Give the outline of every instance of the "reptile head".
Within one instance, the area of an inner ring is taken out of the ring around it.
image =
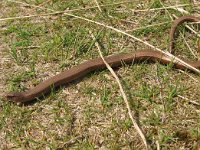
[[[17,102],[23,102],[24,98],[24,95],[22,93],[18,92],[13,92],[6,94],[5,98],[10,101]]]

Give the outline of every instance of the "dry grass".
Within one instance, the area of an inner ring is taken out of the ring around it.
[[[9,91],[23,91],[60,72],[65,69],[75,66],[88,59],[100,57],[94,45],[95,41],[91,37],[89,33],[90,29],[96,35],[103,27],[72,17],[66,16],[61,13],[39,17],[42,14],[55,13],[51,10],[59,11],[74,10],[73,14],[91,19],[124,31],[128,31],[132,35],[153,45],[160,49],[168,49],[168,35],[171,24],[171,15],[181,16],[180,10],[174,9],[175,1],[166,1],[162,3],[158,0],[154,0],[147,2],[136,1],[132,2],[114,1],[108,0],[103,2],[99,0],[85,2],[81,1],[26,1],[28,5],[20,4],[26,2],[15,3],[4,0],[0,5],[0,18],[11,18],[21,16],[35,15],[36,17],[19,18],[0,21],[0,81],[0,96]],[[92,73],[81,80],[73,83],[57,91],[53,91],[49,96],[25,106],[15,104],[1,100],[0,104],[0,149],[40,149],[49,148],[54,149],[58,148],[69,149],[144,149],[144,145],[136,133],[128,114],[117,84],[107,70]],[[200,136],[200,121],[199,102],[200,94],[199,75],[186,71],[182,72],[169,66],[163,66],[158,63],[150,64],[145,63],[139,64],[125,65],[116,71],[121,81],[132,110],[136,112],[137,120],[145,135],[152,149],[197,149]],[[100,35],[98,40],[103,47],[103,54],[107,55],[116,53],[137,51],[148,48],[144,44],[133,41],[128,37],[118,33],[104,28]],[[199,39],[183,27],[180,28],[185,37],[177,36],[176,55],[193,59],[193,55],[189,51],[186,45],[190,45],[190,50],[195,50]],[[187,0],[180,1],[175,2],[192,15],[197,16],[199,11],[198,5],[193,5]],[[199,58],[199,54],[194,51],[195,55]],[[37,9],[29,5],[38,6]]]

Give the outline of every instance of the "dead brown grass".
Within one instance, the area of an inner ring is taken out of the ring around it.
[[[53,91],[50,96],[35,102],[27,106],[21,106],[4,101],[0,101],[0,138],[1,149],[14,149],[18,148],[31,149],[57,148],[72,149],[145,149],[129,118],[121,96],[118,91],[118,86],[108,71],[92,73],[82,80],[71,84],[64,88],[57,91]],[[94,34],[101,30],[101,27],[79,19],[74,19],[60,14],[58,15],[9,20],[0,22],[0,72],[0,93],[0,97],[8,91],[17,90],[21,91],[30,88],[49,77],[60,72],[64,69],[72,67],[79,64],[85,60],[98,57],[95,46],[92,45],[93,41],[88,31],[92,30]],[[194,149],[198,147],[200,126],[199,115],[199,98],[200,96],[199,75],[187,71],[181,72],[168,66],[159,65],[159,63],[153,64],[142,63],[129,66],[125,65],[116,72],[121,81],[130,104],[131,109],[135,111],[139,126],[142,128],[147,139],[153,149]],[[180,11],[169,9],[168,12],[164,9],[155,9],[162,7],[159,0],[147,2],[136,1],[114,5],[120,1],[113,2],[109,0],[105,2],[97,1],[102,12],[100,12],[98,8],[75,11],[73,13],[111,26],[126,31],[139,28],[129,33],[161,49],[166,49],[168,46],[168,34],[170,27],[170,23],[166,24],[162,24],[162,22],[171,22],[169,14],[175,14],[181,17]],[[104,47],[103,52],[104,55],[123,52],[129,52],[148,48],[144,44],[138,43],[123,35],[106,29],[100,36],[99,40]],[[35,15],[50,13],[46,10],[25,6],[18,3],[13,3],[5,0],[0,4],[1,18]],[[92,1],[83,3],[68,1],[53,1],[37,3],[31,0],[29,4],[61,11],[68,9],[76,9],[96,6],[96,2]],[[178,37],[176,47],[178,56],[187,56],[192,57],[182,39]],[[198,15],[199,8],[186,1],[177,1],[181,5],[188,5],[181,8],[194,15]],[[187,32],[185,38],[192,49],[196,49],[197,38],[192,33]],[[165,1],[164,6],[173,6],[175,2]],[[146,10],[146,11],[135,12],[131,10]],[[156,11],[147,11],[152,7]],[[158,26],[150,26],[153,24],[161,24]],[[30,46],[35,48],[29,49]],[[183,33],[186,32],[183,28]],[[112,4],[105,7],[108,4]]]

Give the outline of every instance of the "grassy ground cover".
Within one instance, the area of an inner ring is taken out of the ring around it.
[[[89,59],[99,57],[95,42],[91,36],[91,32],[98,37],[104,56],[121,53],[138,51],[149,48],[145,45],[134,40],[120,33],[87,21],[66,15],[61,11],[67,11],[72,14],[83,17],[117,28],[143,40],[163,50],[167,49],[169,45],[169,33],[173,16],[184,16],[186,12],[194,16],[198,16],[200,3],[192,3],[188,0],[167,0],[163,2],[159,0],[140,1],[108,0],[101,1],[89,0],[79,0],[75,1],[65,0],[23,0],[19,1],[3,0],[0,4],[0,89],[0,149],[103,149],[144,149],[144,146],[131,121],[128,116],[126,107],[119,90],[117,83],[108,70],[91,73],[81,80],[70,84],[58,90],[52,90],[51,94],[28,105],[18,105],[3,100],[3,96],[6,92],[15,91],[24,91],[34,86],[48,78]],[[191,72],[174,69],[171,65],[165,66],[158,63],[143,63],[127,65],[115,70],[121,81],[132,110],[137,121],[152,148],[171,149],[197,149],[200,138],[200,83],[200,75]],[[176,56],[197,60],[200,55],[196,50],[199,37],[181,25],[176,41]],[[194,50],[195,57],[188,49]],[[194,29],[199,32],[198,28],[194,25]]]

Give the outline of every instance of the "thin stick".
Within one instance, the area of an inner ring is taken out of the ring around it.
[[[186,40],[183,34],[181,32],[181,37],[182,37],[185,43],[189,50],[195,58],[199,58],[197,56],[191,48],[187,41]]]
[[[159,0],[159,2],[162,6],[163,8],[168,14],[171,19],[172,22],[173,20],[173,19],[170,13],[166,7],[164,5],[161,0]],[[173,9],[175,8],[179,8],[176,6],[174,6]]]
[[[187,25],[184,26],[187,28],[192,32],[198,37],[200,37],[200,35],[197,33],[199,32],[197,32],[189,26]],[[172,16],[175,17],[176,19],[179,18],[175,15]],[[196,23],[198,23],[197,21]]]
[[[158,51],[168,56],[169,56],[170,60],[174,62],[178,62],[182,64],[186,67],[194,71],[195,72],[200,74],[200,70],[199,70],[196,68],[190,65],[177,57],[166,51],[162,51],[162,50],[152,45],[147,42],[140,39],[121,30],[113,27],[111,26],[106,25],[102,23],[88,19],[87,18],[78,16],[68,13],[65,12],[64,15],[70,16],[76,18],[99,25],[115,31],[123,34],[132,38],[137,41],[142,43],[148,46],[153,49]],[[32,15],[30,16],[14,17],[8,18],[4,18],[0,19],[0,21],[5,20],[12,20],[17,18],[18,19],[28,18],[33,17],[38,17],[38,16],[38,15]],[[58,14],[61,12],[56,12],[54,13],[45,14],[39,15],[40,16],[56,15],[55,14],[57,13]]]
[[[20,19],[32,18],[37,17],[47,16],[61,14],[60,12],[55,12],[53,13],[48,13],[44,14],[32,15],[23,16],[13,17],[4,18],[0,18],[0,22],[1,21],[13,20]]]
[[[163,7],[159,8],[147,9],[139,10],[135,10],[131,9],[131,11],[136,12],[140,12],[153,11],[161,10],[166,9],[173,9],[177,7],[189,6],[188,5],[190,4],[181,4],[179,5],[173,6]]]
[[[159,0],[159,1],[163,7],[164,7],[172,21],[173,21],[173,18],[169,11],[168,11],[164,5],[161,1],[162,0]],[[184,37],[182,33],[181,34],[181,35],[183,38],[186,44],[193,55],[195,56],[195,55],[188,44]],[[179,9],[178,8],[178,7],[173,8],[179,11],[181,10]],[[178,18],[178,17],[174,15],[174,17]],[[181,12],[184,12],[184,8],[183,11]],[[186,12],[186,11],[185,10],[185,12]],[[197,57],[196,56],[196,58],[197,58]]]
[[[156,142],[157,150],[160,150],[160,145],[157,139]]]
[[[94,0],[100,12],[102,12],[102,10],[97,0]]]
[[[44,3],[39,4],[40,7],[50,2],[52,0],[48,0],[46,1],[42,2]]]
[[[27,47],[20,47],[16,48],[20,50],[21,49],[33,49],[40,48],[40,46],[29,46]]]
[[[144,26],[136,28],[130,30],[126,30],[126,32],[129,32],[139,30],[148,28],[156,26],[159,26],[170,23],[170,21],[165,21],[167,22],[163,22],[155,24]]]
[[[189,101],[189,103],[199,106],[200,106],[200,103],[196,101],[192,100],[189,99],[180,95],[176,95],[179,97],[188,101]]]
[[[199,80],[191,76],[191,75],[184,71],[179,69],[180,72],[186,75],[190,78],[196,82],[200,82]]]
[[[29,4],[18,1],[14,0],[16,1],[12,0],[6,0],[14,3],[16,3],[21,4],[27,6],[34,7],[35,8],[39,8],[44,10],[45,9],[49,11],[53,11],[55,10],[51,9],[39,6]],[[98,6],[90,6],[92,7],[80,8],[70,10],[60,11],[58,12],[62,13],[67,12],[71,12],[85,10],[98,8]],[[104,7],[118,5],[127,3],[131,3],[134,1],[129,0],[131,1],[127,1],[116,3],[111,4],[99,5],[99,7]]]
[[[153,49],[158,51],[170,57],[171,59],[169,60],[176,62],[176,61],[182,64],[186,67],[200,74],[200,70],[199,70],[196,68],[190,65],[177,57],[176,57],[170,53],[166,51],[165,52],[158,48],[152,45],[145,41],[143,41],[140,39],[123,31],[118,29],[111,26],[106,25],[102,23],[95,21],[82,17],[67,13],[63,13],[66,15],[70,16],[83,20],[93,23],[94,23],[98,25],[102,26],[115,31],[121,33],[130,37],[137,41],[142,43],[150,47],[150,48],[154,48]]]
[[[53,10],[46,8],[42,7],[39,5],[40,6],[34,5],[33,5],[19,1],[13,0],[7,0],[7,1],[15,3],[20,4],[31,7],[42,9],[44,10],[45,9],[51,11]]]
[[[187,75],[188,76],[192,79],[197,82],[200,82],[198,80],[192,77],[192,76],[185,72],[179,69],[180,72]],[[181,34],[181,35],[189,49],[190,49],[190,47],[184,37],[182,33]],[[173,20],[171,14],[167,11],[171,19]],[[191,53],[195,56],[196,56],[193,52],[191,49]],[[173,16],[177,18],[179,17],[175,16]],[[160,0],[160,2],[161,2],[161,1]]]
[[[101,50],[101,49],[98,42],[97,43],[96,39],[92,33],[90,33],[93,39],[94,41],[95,39],[95,46],[97,47],[98,51],[99,54],[107,68],[111,73],[115,79],[118,84],[121,93],[127,108],[129,116],[134,126],[141,138],[147,150],[148,148],[149,150],[149,147],[147,143],[146,139],[142,131],[138,125],[137,122],[132,115],[132,114],[129,104],[128,100],[122,86],[120,81],[118,77],[115,73],[114,71],[106,61],[103,56]]]
[[[65,13],[61,12],[65,15],[80,19],[89,22],[102,26],[115,31],[123,34],[132,38],[137,41],[142,43],[148,46],[153,49],[158,51],[168,56],[169,56],[170,60],[175,62],[175,61],[180,63],[184,65],[186,67],[194,71],[195,72],[200,74],[200,70],[199,70],[196,68],[190,65],[177,57],[176,57],[170,53],[166,51],[165,52],[158,48],[152,45],[145,41],[143,41],[140,39],[123,31],[118,29],[111,26],[106,25],[102,23],[88,19],[89,18],[82,17],[68,13],[64,12]],[[46,16],[49,15],[51,14],[49,14],[42,14]],[[28,16],[24,16],[24,18],[28,18]],[[61,13],[59,12],[55,12],[56,14]],[[6,19],[7,18],[3,18],[3,19],[0,19],[0,21],[4,19]],[[9,20],[14,19],[12,18],[7,19]],[[17,17],[17,18],[22,19],[21,17]],[[35,15],[31,15],[35,17],[37,16]]]

